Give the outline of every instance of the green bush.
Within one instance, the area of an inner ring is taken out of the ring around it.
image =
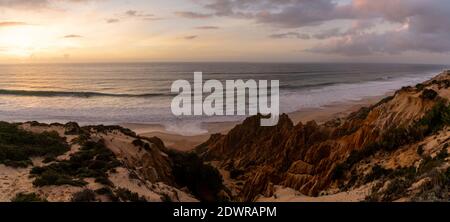
[[[33,133],[20,129],[17,124],[12,124],[4,122],[0,122],[0,164],[3,164],[14,167],[26,167],[31,165],[30,157],[45,156],[49,155],[56,156],[61,155],[69,150],[69,146],[65,140],[66,139],[61,137],[55,132],[45,132],[38,134]]]
[[[419,84],[421,83],[418,84],[415,86],[417,90],[422,91],[425,87],[425,85],[423,84]]]
[[[96,182],[109,186],[113,186],[112,182],[107,177],[107,172],[121,165],[120,161],[117,160],[113,152],[106,147],[103,140],[97,141],[99,142],[86,141],[80,149],[80,151],[72,155],[69,160],[59,161],[43,167],[34,167],[30,173],[36,177],[33,185],[40,186],[69,184],[67,185],[81,186],[86,185],[82,178],[96,178]]]

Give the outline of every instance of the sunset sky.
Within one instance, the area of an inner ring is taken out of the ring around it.
[[[397,62],[450,64],[450,1],[446,0],[308,0],[0,0],[0,63],[31,62],[89,62],[198,61],[301,62]]]

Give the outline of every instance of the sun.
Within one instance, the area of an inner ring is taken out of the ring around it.
[[[0,53],[14,57],[28,57],[32,55],[34,51],[42,46],[42,42],[40,42],[40,34],[34,30],[30,28],[22,27],[12,29],[4,30],[0,30],[0,45],[2,49]]]

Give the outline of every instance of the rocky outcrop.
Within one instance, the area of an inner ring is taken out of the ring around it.
[[[235,175],[237,179],[245,182],[237,197],[241,201],[253,201],[259,195],[272,196],[273,185],[280,185],[292,188],[312,197],[318,195],[321,191],[342,185],[348,179],[350,172],[359,163],[367,157],[381,151],[392,152],[402,146],[416,142],[435,132],[434,125],[440,124],[432,121],[443,121],[435,116],[429,117],[440,103],[446,107],[450,98],[450,76],[446,73],[442,73],[431,80],[413,87],[404,87],[393,95],[370,107],[364,108],[342,119],[337,119],[320,125],[314,122],[302,123],[294,125],[287,115],[281,115],[278,125],[271,127],[263,127],[259,125],[261,116],[250,117],[230,131],[227,135],[214,135],[206,142],[197,148],[197,152],[205,161],[219,161],[222,168]],[[430,120],[434,123],[425,123]]]

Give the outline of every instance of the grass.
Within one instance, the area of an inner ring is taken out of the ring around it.
[[[4,164],[13,167],[26,167],[32,164],[30,157],[45,157],[61,155],[69,150],[69,146],[66,141],[55,132],[45,132],[38,134],[33,133],[20,129],[17,124],[12,124],[4,122],[0,122],[0,164]]]

